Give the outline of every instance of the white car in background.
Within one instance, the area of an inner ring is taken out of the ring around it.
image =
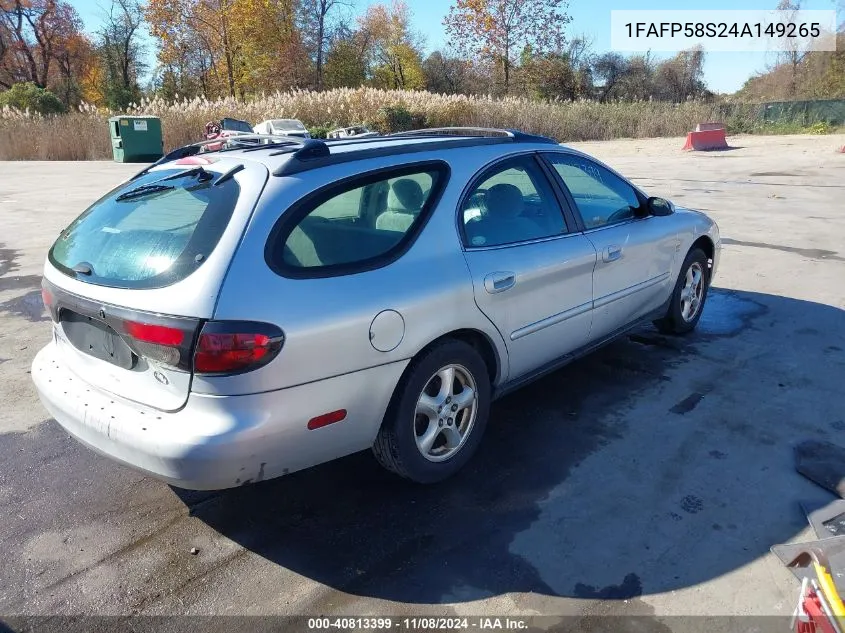
[[[351,126],[349,127],[332,129],[327,135],[327,139],[348,138],[366,138],[379,136],[378,132],[372,131],[364,126]]]
[[[253,133],[260,134],[281,135],[302,138],[311,138],[310,134],[307,129],[301,121],[294,119],[274,119],[264,121],[256,125],[253,129]]]

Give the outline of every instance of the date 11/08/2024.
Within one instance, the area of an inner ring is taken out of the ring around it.
[[[349,630],[450,631],[485,630],[525,630],[529,628],[527,620],[523,618],[503,617],[423,617],[394,618],[384,617],[320,617],[308,619],[308,631]]]

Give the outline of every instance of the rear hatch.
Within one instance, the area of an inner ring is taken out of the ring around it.
[[[163,165],[117,187],[92,205],[63,232],[49,251],[43,282],[43,297],[54,323],[54,338],[66,365],[84,381],[106,392],[166,411],[182,408],[190,392],[195,346],[206,321],[211,318],[222,281],[268,175],[266,167],[238,156],[193,157]]]

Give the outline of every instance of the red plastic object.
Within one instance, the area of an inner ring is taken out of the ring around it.
[[[801,622],[800,619],[796,621],[796,633],[839,633],[822,608],[815,590],[809,589],[803,599],[803,609],[810,618],[810,622]]]
[[[314,430],[343,420],[347,417],[347,412],[344,408],[336,411],[324,414],[311,419],[307,425],[308,430]]]
[[[207,165],[211,164],[218,159],[213,158],[209,158],[198,156],[189,156],[178,160],[173,164],[182,165]]]
[[[721,149],[726,149],[729,147],[726,140],[725,129],[711,129],[691,132],[687,134],[686,143],[681,150],[687,151],[691,150],[696,151],[703,151]]]
[[[845,154],[845,146],[843,146],[838,150],[836,150],[840,153],[841,153]]]

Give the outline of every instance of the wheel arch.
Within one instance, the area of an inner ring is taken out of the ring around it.
[[[695,240],[690,247],[689,252],[697,248],[701,249],[705,254],[708,260],[708,269],[712,269],[715,253],[715,246],[711,238],[707,235],[702,235]]]
[[[458,340],[468,344],[476,350],[482,358],[488,371],[491,387],[497,384],[503,373],[503,364],[496,346],[486,333],[474,328],[462,328],[445,333],[437,337],[417,352],[416,357],[421,355],[436,345],[448,339]]]

